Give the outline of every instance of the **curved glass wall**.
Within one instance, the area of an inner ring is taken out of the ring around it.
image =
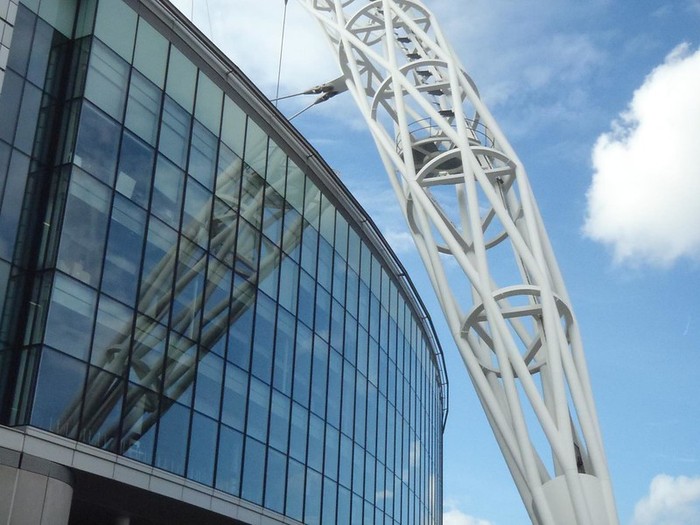
[[[309,524],[352,523],[441,523],[443,387],[433,339],[406,288],[344,212],[294,160],[203,71],[149,22],[121,1],[83,2],[70,48],[60,50],[71,76],[55,126],[60,137],[45,207],[45,223],[26,316],[11,423],[35,426],[174,473]],[[16,24],[41,25],[41,20],[22,5]]]

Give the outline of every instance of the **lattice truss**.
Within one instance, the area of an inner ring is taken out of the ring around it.
[[[579,332],[570,302],[522,163],[503,135],[428,9],[418,0],[300,0],[321,25],[338,57],[346,84],[366,120],[464,362],[531,519],[535,524],[617,524],[616,510]],[[317,88],[319,93],[335,88],[336,82]]]

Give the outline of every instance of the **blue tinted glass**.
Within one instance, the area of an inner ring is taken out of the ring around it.
[[[241,495],[243,498],[254,503],[261,504],[262,502],[264,477],[265,471],[265,448],[263,444],[251,438],[246,438],[243,475],[243,481]]]
[[[195,409],[213,418],[218,418],[223,384],[224,360],[212,353],[205,353],[200,350],[200,358],[197,368],[195,399]]]
[[[184,168],[187,156],[191,116],[179,105],[170,98],[166,97],[164,102],[161,125],[161,130],[159,144],[159,150],[180,167]]]
[[[122,434],[120,451],[123,455],[148,464],[152,463],[155,440],[158,403],[158,397],[154,392],[140,388],[130,383],[127,396],[130,402],[125,406],[122,418]]]
[[[248,384],[249,376],[244,371],[233,365],[226,365],[224,388],[223,407],[221,419],[223,423],[237,429],[242,430],[244,429],[246,407],[248,395]]]
[[[269,445],[283,452],[287,452],[288,437],[290,422],[290,408],[291,402],[287,397],[274,390],[272,391],[272,401],[270,415]]]
[[[182,205],[185,180],[185,174],[173,164],[164,157],[159,155],[156,167],[151,208],[152,212],[175,229],[179,226],[181,209]]]
[[[319,473],[311,469],[307,469],[305,493],[304,523],[310,525],[316,525],[320,524],[320,514],[322,487],[322,478]]]
[[[118,125],[91,105],[86,103],[82,108],[79,128],[73,160],[74,164],[108,184],[112,184],[115,173],[120,131]]]
[[[165,376],[163,388],[163,394],[176,401],[190,406],[192,402],[192,396],[193,388],[192,375],[194,374],[195,362],[197,355],[197,347],[194,341],[171,332],[167,353],[167,358],[165,370]]]
[[[92,364],[117,374],[122,374],[124,366],[128,361],[128,355],[131,342],[133,311],[122,304],[103,295],[100,297],[90,360]]]
[[[197,121],[194,121],[190,151],[189,167],[188,172],[207,188],[213,190],[214,174],[217,158],[217,138]]]
[[[187,448],[190,410],[186,407],[176,403],[168,403],[164,400],[164,406],[162,406],[158,432],[158,442],[156,450],[155,466],[179,475],[184,475],[185,463]]]
[[[123,135],[118,170],[116,188],[118,192],[145,208],[149,201],[154,161],[154,150],[130,133],[125,131]]]
[[[252,359],[253,357],[252,370],[253,374],[266,383],[270,383],[275,329],[275,316],[276,308],[273,301],[263,294],[259,294],[256,309],[255,330],[254,337]]]
[[[96,368],[91,367],[88,380],[82,415],[80,439],[94,446],[114,452],[118,449],[119,421],[121,415],[124,392],[124,382],[119,377]]]
[[[187,177],[187,184],[185,197],[182,230],[183,234],[206,249],[209,237],[208,233],[211,216],[212,194],[191,177]]]
[[[305,468],[302,464],[290,458],[288,466],[287,479],[286,510],[286,515],[297,520],[301,520],[303,512],[305,483]]]
[[[281,513],[284,512],[286,474],[286,464],[287,460],[286,456],[272,449],[268,449],[267,470],[265,489],[265,507]]]
[[[267,441],[268,419],[270,411],[270,391],[269,387],[255,378],[251,378],[249,394],[246,433],[263,442]]]
[[[107,293],[131,306],[135,303],[140,263],[143,246],[146,215],[143,210],[118,194],[114,201],[105,257],[104,270],[102,281],[102,290]]]
[[[150,82],[142,75],[136,71],[132,71],[131,81],[125,121],[125,126],[151,145],[155,145],[157,136],[162,93],[155,85]]]
[[[213,482],[217,433],[217,423],[213,420],[203,416],[195,412],[192,419],[192,433],[190,445],[187,474],[188,478],[210,486]]]
[[[294,354],[295,326],[296,325],[294,317],[282,308],[278,308],[278,313],[276,337],[275,342],[274,368],[273,385],[279,390],[287,395],[291,395],[292,389],[293,366]]]
[[[220,432],[220,436],[216,477],[216,488],[233,495],[238,495],[240,488],[241,469],[243,453],[243,437],[241,433],[222,425]]]
[[[85,379],[86,365],[82,362],[55,351],[44,349],[41,354],[41,359],[31,418],[31,424],[57,434],[73,438],[77,438],[80,406],[80,400]]]
[[[86,361],[88,354],[96,303],[96,294],[93,290],[70,278],[57,274],[55,278],[47,322],[45,340],[48,345]]]

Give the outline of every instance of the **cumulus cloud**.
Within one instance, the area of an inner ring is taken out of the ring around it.
[[[635,505],[634,517],[631,525],[694,525],[700,522],[700,477],[691,478],[683,476],[673,477],[663,474],[655,477],[650,484],[649,493]]]
[[[700,168],[700,151],[698,147],[700,128],[700,51],[691,52],[689,44],[681,44],[669,54],[663,64],[654,69],[634,95],[629,107],[612,125],[611,131],[600,136],[595,144],[592,155],[594,173],[592,183],[587,193],[588,207],[584,230],[588,236],[612,247],[616,262],[646,263],[666,267],[682,257],[700,259]]]
[[[443,514],[443,521],[444,525],[493,525],[489,521],[473,517],[466,514],[457,509],[453,508]]]

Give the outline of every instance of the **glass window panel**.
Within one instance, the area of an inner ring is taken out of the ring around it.
[[[248,119],[248,124],[246,132],[246,136],[244,160],[248,166],[249,166],[259,174],[264,175],[266,168],[268,135],[252,119]]]
[[[155,466],[179,475],[184,475],[189,429],[190,409],[177,403],[166,404],[168,400],[164,400],[159,421],[158,438],[156,451]]]
[[[241,191],[241,200],[240,207],[242,215],[256,230],[260,228],[262,216],[264,188],[265,188],[264,181],[259,175],[246,166],[243,172],[243,181]]]
[[[226,338],[228,328],[229,310],[232,276],[231,270],[214,258],[210,257],[207,271],[206,300],[203,310],[202,331],[200,339],[200,344],[214,353],[223,356],[225,352]]]
[[[23,199],[18,197],[24,194],[29,166],[29,157],[14,149],[9,167],[10,176],[6,178],[2,206],[0,210],[0,256],[8,260],[12,259],[16,241],[20,217],[22,211]]]
[[[311,469],[307,469],[304,515],[304,523],[308,525],[316,525],[320,524],[321,505],[322,485],[322,478],[320,474]]]
[[[271,379],[273,352],[275,329],[275,317],[276,307],[274,302],[264,294],[258,294],[256,310],[255,330],[252,357],[252,371],[254,375],[269,384]]]
[[[172,287],[172,280],[175,262],[175,251],[177,247],[177,236],[176,232],[157,219],[151,218],[149,222],[142,272],[138,308],[152,317],[161,320],[166,319],[169,305],[169,292]]]
[[[343,372],[343,386],[341,420],[341,430],[348,435],[353,435],[354,421],[355,384],[355,369],[346,363]]]
[[[154,392],[140,388],[129,383],[127,395],[129,402],[124,411],[122,418],[121,442],[120,453],[131,458],[148,464],[152,463],[155,440],[158,401],[158,397]]]
[[[290,259],[298,262],[300,259],[300,253],[301,249],[300,244],[302,233],[303,220],[301,214],[288,203],[285,202],[283,225],[284,225],[282,244],[282,248],[288,255]]]
[[[302,464],[290,458],[288,466],[287,479],[286,510],[285,514],[295,520],[301,521],[303,516],[304,497],[305,485],[305,469]]]
[[[287,155],[280,147],[271,140],[269,144],[267,169],[266,178],[267,183],[280,195],[284,195],[286,182],[286,173]]]
[[[330,311],[331,305],[331,298],[329,293],[325,289],[318,287],[316,293],[315,328],[316,333],[326,341],[328,341],[329,337]]]
[[[354,493],[361,496],[363,494],[365,458],[364,457],[365,454],[362,448],[356,446],[353,455],[353,479],[352,488]],[[353,507],[353,514],[355,514],[355,510]],[[362,523],[361,519],[359,523]]]
[[[208,131],[199,121],[195,120],[193,125],[189,164],[188,172],[203,185],[210,190],[213,190],[214,175],[217,158],[217,147],[218,141],[215,135]]]
[[[143,18],[139,18],[138,29],[136,40],[133,65],[145,75],[153,82],[162,89],[164,84],[168,50],[168,41],[149,24]]]
[[[222,422],[229,426],[240,430],[244,430],[245,415],[248,397],[248,382],[249,378],[248,374],[234,365],[228,364],[225,371],[225,376],[223,402],[223,408],[221,418]]]
[[[258,289],[269,297],[276,298],[279,284],[279,264],[281,253],[278,247],[267,239],[267,237],[259,237],[260,245],[259,265],[258,274]]]
[[[195,110],[195,117],[200,121],[215,134],[218,135],[220,126],[222,108],[223,94],[222,90],[215,85],[201,70],[197,86],[197,92]]]
[[[151,207],[152,212],[171,226],[175,228],[179,226],[185,180],[185,174],[173,164],[159,154],[156,168],[153,189],[153,193]]]
[[[293,384],[293,394],[294,400],[308,407],[311,375],[311,367],[312,333],[303,323],[297,323],[297,331],[295,353],[295,360]]]
[[[216,186],[216,195],[232,209],[238,209],[239,205],[241,187],[242,160],[221,141],[219,151],[218,168]]]
[[[35,16],[31,11],[23,6],[20,6],[16,12],[16,17],[14,23],[14,29],[11,42],[11,51],[7,59],[7,67],[12,69],[23,76],[26,74],[32,48],[32,39],[34,26]],[[6,18],[6,13],[2,10],[3,25]],[[7,4],[4,4],[4,8],[7,9]]]
[[[195,409],[200,412],[213,418],[218,419],[222,393],[223,382],[224,362],[222,358],[210,353],[206,353],[203,357],[200,349],[200,358],[197,368],[195,400]]]
[[[265,507],[280,513],[284,512],[286,473],[286,456],[272,449],[268,449],[267,470],[265,489]]]
[[[120,419],[124,394],[124,383],[121,378],[97,368],[90,367],[85,400],[83,404],[81,424],[80,440],[103,450],[116,451],[118,446]]]
[[[85,88],[85,96],[117,121],[122,121],[129,71],[129,65],[116,54],[98,40],[94,40],[92,47]]]
[[[286,257],[281,260],[279,291],[278,303],[288,311],[294,314],[296,310],[298,290],[298,284],[299,266],[291,259]]]
[[[191,407],[192,399],[194,367],[197,354],[197,348],[195,342],[183,337],[171,333],[169,340],[167,356],[165,363],[165,379],[163,389],[163,394],[171,399],[187,405]]]
[[[221,135],[222,141],[235,153],[241,158],[244,148],[246,119],[246,115],[227,95],[224,99],[224,108]]]
[[[236,287],[234,284],[234,290],[233,294],[235,301],[232,307],[232,320],[229,332],[229,350],[227,355],[227,359],[244,369],[248,370],[250,366],[250,356],[252,340],[253,320],[254,294],[242,287]]]
[[[243,452],[243,437],[241,433],[222,425],[220,431],[220,435],[216,476],[216,488],[230,494],[238,495],[240,488],[240,481]]]
[[[262,504],[263,488],[265,469],[265,447],[262,443],[250,438],[246,438],[243,475],[243,481],[241,493],[241,497],[256,504]]]
[[[289,314],[286,310],[279,308],[277,322],[275,346],[273,384],[275,388],[287,395],[291,395],[292,389],[295,330],[296,323],[293,315]]]
[[[339,469],[339,483],[348,488],[351,488],[352,472],[352,452],[353,448],[351,439],[345,435],[341,433],[340,442]]]
[[[304,230],[302,240],[301,267],[308,272],[312,276],[316,274],[316,266],[319,258],[318,249],[318,234],[316,230],[310,227],[305,227]]]
[[[264,234],[278,246],[281,244],[284,210],[284,201],[281,195],[269,186],[265,189],[265,196],[262,229]]]
[[[140,208],[118,194],[114,201],[107,245],[102,282],[102,291],[107,293],[133,307],[135,302],[144,236],[146,213]]]
[[[13,143],[16,125],[19,112],[24,80],[11,70],[7,70],[4,75],[3,88],[0,92],[0,105],[3,109],[3,123],[0,127],[0,139],[9,143]]]
[[[162,92],[142,75],[136,71],[132,72],[125,122],[126,126],[144,140],[153,146],[156,144],[157,134],[158,130]]]
[[[342,383],[342,358],[340,354],[331,349],[330,354],[328,373],[328,383],[330,387],[328,390],[326,419],[328,423],[338,428],[340,427],[341,391],[339,387]]]
[[[234,250],[236,237],[237,217],[237,213],[218,198],[214,198],[214,207],[212,219],[212,225],[209,232],[210,238],[210,244],[209,251],[211,255],[224,263],[227,268],[231,268],[235,265],[234,258]]]
[[[327,478],[324,478],[323,495],[322,518],[324,524],[330,523],[337,524],[336,517],[336,509],[337,485]]]
[[[126,197],[132,200],[145,209],[148,204],[153,174],[154,158],[154,150],[126,130],[123,135],[117,177],[116,190]]]
[[[302,462],[306,461],[306,453],[308,429],[308,411],[300,405],[296,403],[292,403],[292,411],[290,437],[290,443],[289,452],[290,456]]]
[[[325,424],[321,418],[314,414],[310,414],[309,419],[308,444],[307,465],[316,470],[321,471],[323,467],[324,453],[324,446],[325,434],[324,436]]]
[[[183,334],[192,339],[198,339],[199,331],[202,297],[204,293],[206,252],[186,239],[181,239],[178,260],[171,320],[171,328],[179,333]]]
[[[77,357],[83,360],[87,360],[96,302],[96,294],[93,290],[72,279],[56,273],[47,322],[45,340],[48,345]]]
[[[111,186],[113,182],[117,159],[120,134],[119,126],[112,120],[86,102],[82,107],[78,134],[73,159],[73,163]]]
[[[268,418],[270,410],[269,406],[270,402],[270,390],[268,386],[255,378],[251,378],[250,385],[248,408],[246,433],[251,436],[263,442],[267,442]]]
[[[272,394],[272,399],[270,415],[270,430],[269,445],[285,453],[287,452],[288,438],[290,423],[290,407],[291,403],[290,399],[273,389]]]
[[[109,2],[99,2],[97,16],[95,24],[95,34],[110,47],[116,51],[129,62],[131,60],[136,30],[137,14],[123,2],[119,1],[111,1]]]
[[[304,208],[304,217],[314,228],[318,229],[319,219],[321,212],[321,193],[318,188],[311,180],[307,179],[305,187]],[[324,207],[328,202],[324,201]]]
[[[339,213],[336,214],[335,237],[335,242],[334,247],[343,259],[347,260],[348,254],[348,250],[347,246],[348,242],[348,221]]]
[[[60,353],[45,348],[42,353],[32,411],[31,424],[57,434],[76,439],[78,427],[78,413],[80,409],[80,399],[85,379],[86,367],[84,363]]]
[[[133,311],[122,304],[104,296],[100,296],[94,335],[90,360],[92,364],[117,374],[121,375],[128,360],[132,329]]]
[[[333,250],[331,246],[322,236],[319,240],[318,265],[317,278],[317,282],[328,291],[331,291],[332,273]]]
[[[332,479],[337,481],[338,477],[339,447],[340,432],[331,426],[327,426],[326,430],[324,456],[324,474]]]
[[[313,279],[309,274],[304,271],[300,272],[297,315],[299,319],[308,326],[313,326],[315,295],[315,284]]]
[[[313,370],[311,392],[311,410],[320,416],[324,416],[326,411],[327,387],[326,383],[328,368],[328,344],[316,337],[313,349]]]
[[[188,60],[176,47],[171,45],[167,78],[166,91],[172,98],[188,111],[192,110],[194,101],[195,87],[197,70],[193,63]]]
[[[290,160],[288,165],[287,180],[285,198],[298,212],[303,212],[304,192],[306,177],[300,168]]]
[[[154,391],[160,391],[163,369],[163,360],[165,352],[166,330],[164,326],[145,316],[139,315],[136,321],[130,366],[130,380]]]
[[[209,226],[211,218],[211,211],[212,197],[211,193],[198,183],[192,177],[187,177],[187,185],[184,202],[184,212],[182,228],[182,233],[201,246],[206,248],[208,243],[208,238]]]
[[[349,525],[350,521],[350,506],[351,508],[350,499],[350,492],[346,488],[338,487],[337,523],[339,525]]]
[[[319,231],[323,240],[324,240],[330,245],[334,243],[335,219],[336,211],[334,206],[329,202],[328,197],[322,195],[323,201],[320,220]]]
[[[37,123],[42,95],[41,91],[30,83],[25,83],[24,92],[20,109],[14,143],[15,147],[28,154],[31,154],[34,144],[34,138],[37,127]]]
[[[195,412],[192,419],[192,424],[190,445],[187,474],[188,478],[203,484],[211,486],[213,482],[216,453],[217,435],[217,422],[201,415]]]
[[[163,108],[159,145],[159,150],[180,167],[184,168],[186,164],[190,133],[191,117],[183,108],[170,97],[165,97]]]

